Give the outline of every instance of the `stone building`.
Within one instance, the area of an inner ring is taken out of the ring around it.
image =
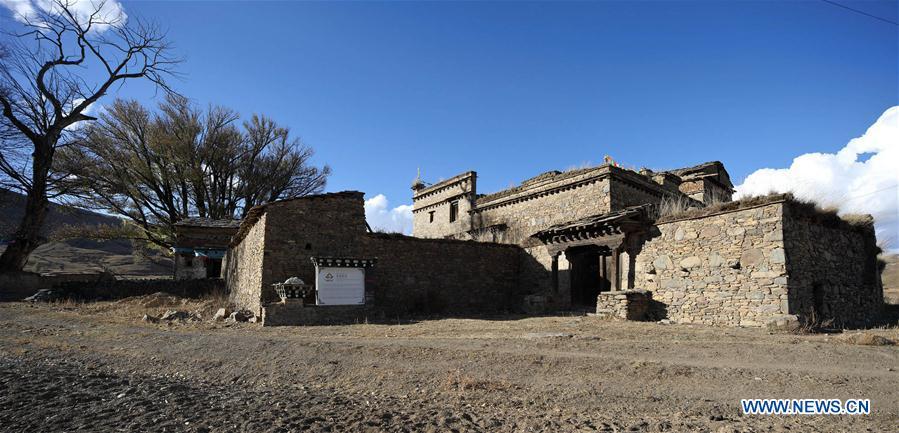
[[[225,276],[231,301],[236,307],[249,310],[262,317],[265,325],[308,324],[355,321],[415,314],[464,314],[509,311],[520,305],[518,277],[523,252],[516,246],[447,239],[423,239],[395,234],[372,233],[368,230],[365,218],[363,193],[351,191],[318,195],[273,202],[251,209],[233,238],[225,260]],[[294,277],[314,286],[314,292],[296,299],[282,301],[275,286]],[[362,277],[351,285],[331,286],[335,290],[349,290],[345,303],[327,303],[323,294],[327,278],[352,280],[355,274]],[[354,289],[358,289],[358,298],[352,299]]]
[[[265,325],[313,324],[355,321],[430,313],[458,315],[516,311],[520,312],[587,311],[600,316],[638,320],[667,319],[674,322],[734,326],[794,325],[802,321],[829,321],[838,326],[864,326],[877,320],[883,300],[872,220],[868,217],[850,222],[784,195],[733,202],[730,176],[719,161],[671,171],[629,170],[610,164],[564,172],[550,171],[503,191],[486,195],[477,194],[477,173],[467,172],[430,186],[417,181],[413,186],[414,236],[372,233],[365,220],[363,193],[347,191],[272,202],[251,209],[228,243],[223,272],[233,305],[261,316]]]
[[[413,235],[421,238],[472,239],[518,245],[526,255],[520,266],[519,284],[525,308],[574,309],[593,311],[600,315],[627,318],[666,318],[675,322],[749,326],[827,319],[838,325],[854,326],[872,323],[880,313],[883,296],[876,259],[877,250],[871,219],[853,224],[784,195],[732,203],[733,184],[721,162],[711,162],[692,167],[668,171],[630,170],[611,164],[563,172],[551,171],[524,181],[518,186],[488,195],[478,195],[476,172],[467,172],[429,186],[417,181],[413,186]]]
[[[628,250],[636,245],[624,245],[623,233],[610,234],[574,245],[567,243],[545,246],[552,239],[541,239],[541,231],[549,229],[558,230],[572,224],[591,224],[590,220],[639,217],[645,220],[650,217],[641,210],[637,216],[631,208],[648,205],[658,208],[662,201],[697,207],[731,200],[733,187],[728,174],[720,162],[714,161],[688,168],[659,172],[644,169],[639,172],[609,164],[588,168],[565,171],[550,171],[524,181],[518,186],[487,195],[478,195],[476,187],[477,176],[475,172],[467,172],[427,187],[420,183],[413,186],[413,235],[419,237],[469,239],[521,245],[544,269],[553,269],[554,286],[560,284],[570,289],[548,294],[548,302],[555,307],[594,307],[599,291],[615,291],[628,288],[626,280],[623,285],[614,271],[628,272]],[[545,287],[546,273],[537,267],[528,290],[539,294],[541,284]],[[609,227],[619,227],[624,221],[611,221]],[[624,225],[641,229],[645,223]],[[618,265],[621,254],[627,255],[625,262]],[[571,280],[555,281],[570,276]],[[564,252],[564,260],[558,261]]]
[[[679,199],[697,207],[723,201],[730,201],[733,189],[728,173],[720,162],[715,161],[688,168],[663,172],[655,172],[645,169],[638,172],[607,164],[595,167],[565,171],[550,171],[524,181],[518,186],[484,196],[477,193],[477,174],[472,171],[461,174],[430,186],[418,182],[413,188],[413,236],[431,238],[469,238],[516,244],[527,244],[529,237],[538,231],[553,225],[644,204],[658,204],[664,199]]]
[[[644,238],[634,262],[633,287],[649,290],[654,301],[664,308],[664,316],[676,322],[724,325],[759,326],[775,321],[806,320],[832,321],[836,326],[862,326],[871,324],[877,319],[883,304],[883,292],[877,262],[877,248],[871,219],[850,223],[831,213],[821,212],[812,205],[796,201],[788,196],[773,196],[760,199],[657,220]]]
[[[217,220],[201,218],[186,218],[175,224],[174,269],[174,276],[176,280],[215,278],[221,278],[222,270],[222,261],[229,246],[231,237],[236,234],[241,220]]]

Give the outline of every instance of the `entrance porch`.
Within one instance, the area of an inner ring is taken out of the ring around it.
[[[560,292],[559,263],[560,256],[564,254],[569,263],[570,279],[571,308],[597,310],[597,297],[603,292],[617,292],[634,289],[635,276],[634,271],[637,254],[652,222],[648,215],[649,206],[638,206],[568,222],[552,226],[533,235],[543,243],[551,257],[552,289],[556,294]]]

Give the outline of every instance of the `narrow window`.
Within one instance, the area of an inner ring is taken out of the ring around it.
[[[430,211],[429,214],[429,223],[433,223],[434,222],[435,212],[436,211]]]
[[[458,208],[458,201],[453,201],[450,203],[449,220],[450,222],[454,222],[457,220]]]

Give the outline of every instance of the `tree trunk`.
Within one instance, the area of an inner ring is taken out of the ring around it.
[[[0,273],[21,271],[24,267],[30,254],[40,245],[41,241],[40,231],[44,224],[49,208],[49,201],[47,197],[47,183],[53,146],[37,146],[34,156],[32,178],[32,187],[27,191],[25,211],[22,219],[14,236],[14,242],[8,246],[0,257]]]
[[[39,194],[35,191],[31,191],[27,196],[25,214],[16,232],[13,243],[9,245],[0,257],[0,273],[21,271],[25,265],[30,254],[41,242],[40,231],[46,218],[48,207],[48,201],[46,197],[46,192]]]

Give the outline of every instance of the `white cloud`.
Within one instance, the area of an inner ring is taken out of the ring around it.
[[[91,16],[99,8],[99,12],[94,19],[95,23],[101,22],[104,24],[95,24],[91,30],[98,32],[102,32],[108,29],[110,25],[118,25],[126,23],[127,17],[121,4],[118,0],[61,0],[67,6],[79,23],[83,25],[87,23]],[[52,0],[0,0],[0,4],[11,12],[14,19],[21,22],[34,22],[38,20],[38,10],[55,14],[60,12],[60,2]]]
[[[393,208],[389,208],[389,202],[386,196],[382,194],[379,194],[365,201],[364,206],[366,219],[373,230],[380,230],[390,232],[400,232],[408,235],[412,233],[412,205],[401,205]]]
[[[860,137],[852,139],[846,146],[836,153],[810,153],[796,157],[789,168],[779,169],[764,168],[750,174],[741,185],[736,186],[737,197],[761,195],[771,192],[791,192],[799,198],[815,201],[826,207],[837,207],[841,214],[864,213],[874,215],[878,240],[892,249],[899,248],[899,160],[899,105],[886,110],[876,122]]]
[[[102,112],[104,108],[101,103],[95,102],[86,107],[82,114],[88,116],[92,116],[96,117],[96,113]],[[69,131],[75,131],[80,129],[87,125],[89,121],[81,121],[68,126],[69,127],[64,128]],[[65,108],[67,112],[73,109],[85,101],[83,98],[75,98],[71,103],[69,107]]]
[[[31,1],[27,0],[0,0],[0,4],[12,12],[13,17],[19,21],[23,21],[35,15],[36,11]]]

